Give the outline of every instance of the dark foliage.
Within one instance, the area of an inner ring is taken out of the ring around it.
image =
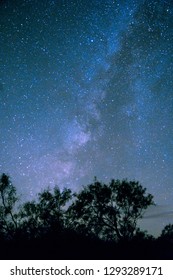
[[[141,186],[138,182],[132,181],[128,182],[127,180],[119,181],[112,180],[109,184],[103,184],[96,180],[94,183],[84,188],[82,191],[75,195],[76,199],[69,208],[68,211],[72,227],[78,231],[90,235],[94,235],[102,239],[117,241],[123,239],[132,239],[139,231],[137,224],[138,219],[142,218],[143,212],[147,207],[153,204],[153,196],[150,194],[146,194],[146,189]]]
[[[103,184],[95,180],[94,183],[84,188],[78,194],[72,194],[70,189],[64,189],[62,192],[57,186],[52,191],[48,189],[39,194],[37,200],[28,202],[17,208],[16,206],[17,198],[15,189],[7,175],[3,174],[0,179],[0,259],[173,259],[173,226],[169,225],[163,230],[161,235],[157,240],[140,230],[137,226],[137,220],[142,217],[144,211],[149,205],[153,204],[153,196],[146,193],[146,189],[141,186],[138,182],[124,180],[118,181],[111,180],[110,184]]]
[[[41,237],[49,231],[53,231],[57,233],[63,229],[65,225],[65,212],[66,212],[64,208],[66,204],[71,198],[71,190],[65,189],[61,192],[59,188],[55,187],[52,193],[49,189],[44,191],[38,195],[38,202],[34,201],[28,202],[23,205],[18,213],[19,225],[18,233],[20,232],[24,237],[28,239],[37,238]]]
[[[13,238],[14,233],[17,228],[17,216],[14,210],[15,204],[17,200],[16,191],[9,178],[6,174],[2,174],[0,178],[0,236],[6,237],[9,239]]]

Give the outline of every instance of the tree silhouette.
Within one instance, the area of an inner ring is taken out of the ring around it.
[[[173,224],[169,224],[165,226],[161,233],[160,238],[160,239],[170,241],[172,242],[173,240]]]
[[[0,178],[0,228],[1,234],[2,234],[7,237],[8,235],[8,237],[12,236],[17,229],[17,216],[14,212],[14,210],[15,204],[18,199],[16,195],[16,190],[14,186],[12,184],[9,178],[10,177],[3,173]]]
[[[90,259],[91,249],[92,248],[92,257],[96,259],[114,259],[118,258],[127,259],[172,259],[173,255],[173,225],[167,225],[163,230],[160,237],[156,239],[146,232],[142,231],[138,228],[138,221],[143,215],[145,211],[150,205],[154,204],[152,195],[146,193],[146,189],[142,187],[137,181],[117,180],[113,180],[107,184],[102,183],[95,179],[93,183],[85,187],[77,193],[73,194],[70,189],[60,190],[57,186],[51,190],[49,188],[38,194],[38,196],[35,200],[24,203],[20,208],[16,207],[17,196],[15,187],[11,183],[9,176],[3,173],[0,177],[0,258],[12,259],[33,258],[33,252],[35,258],[39,259],[43,258],[48,259],[77,259],[79,258]]]
[[[61,192],[57,185],[51,192],[50,189],[45,190],[41,193],[39,193],[38,198],[38,202],[33,201],[25,203],[21,209],[19,214],[20,218],[20,226],[25,233],[28,233],[28,236],[37,237],[44,234],[44,232],[49,232],[47,231],[53,230],[57,231],[63,228],[65,223],[65,211],[64,207],[71,197],[71,189],[65,189]]]
[[[107,240],[113,240],[132,239],[139,230],[137,223],[138,219],[142,217],[146,208],[154,203],[152,194],[146,194],[146,189],[141,186],[138,182],[132,181],[128,182],[127,180],[117,181],[113,180],[108,184],[104,184],[96,180],[95,182],[85,187],[82,191],[75,195],[76,199],[68,209],[69,220],[69,226],[70,226],[78,231],[90,235],[95,235]]]

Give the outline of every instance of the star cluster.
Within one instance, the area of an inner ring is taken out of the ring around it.
[[[134,0],[118,1],[108,0],[102,1],[98,0],[46,1],[31,0],[15,1],[6,0],[0,2],[0,117],[1,121],[0,130],[0,171],[9,174],[19,191],[25,198],[32,197],[47,186],[53,187],[56,183],[62,188],[66,186],[76,190],[92,181],[95,176],[102,181],[108,181],[112,178],[125,178],[138,180],[154,195],[156,203],[167,206],[169,214],[173,196],[173,95],[172,91],[173,55],[173,4],[171,0]]]

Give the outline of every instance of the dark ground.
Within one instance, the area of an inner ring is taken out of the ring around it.
[[[144,240],[122,241],[118,243],[99,240],[100,239],[85,237],[80,235],[73,232],[64,232],[60,234],[48,234],[42,238],[30,240],[26,240],[23,238],[19,238],[15,240],[8,241],[2,240],[0,242],[0,259],[26,259],[30,260],[39,259],[43,260],[50,259],[69,259],[73,260],[77,259],[84,260],[97,259],[95,260],[118,259],[120,260],[127,259],[131,260],[136,259],[142,260],[153,259],[160,260],[173,259],[173,245],[171,241],[161,240],[157,239],[149,240]]]

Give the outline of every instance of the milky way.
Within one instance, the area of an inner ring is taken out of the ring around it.
[[[47,186],[53,187],[57,183],[61,188],[68,187],[77,190],[91,182],[96,175],[99,180],[106,182],[112,178],[119,179],[125,178],[138,180],[150,192],[154,195],[156,203],[170,214],[172,210],[173,192],[173,85],[173,2],[169,0],[145,1],[79,0],[73,1],[57,0],[25,0],[7,1],[0,1],[0,123],[0,171],[9,174],[18,191],[25,199],[32,197]]]

